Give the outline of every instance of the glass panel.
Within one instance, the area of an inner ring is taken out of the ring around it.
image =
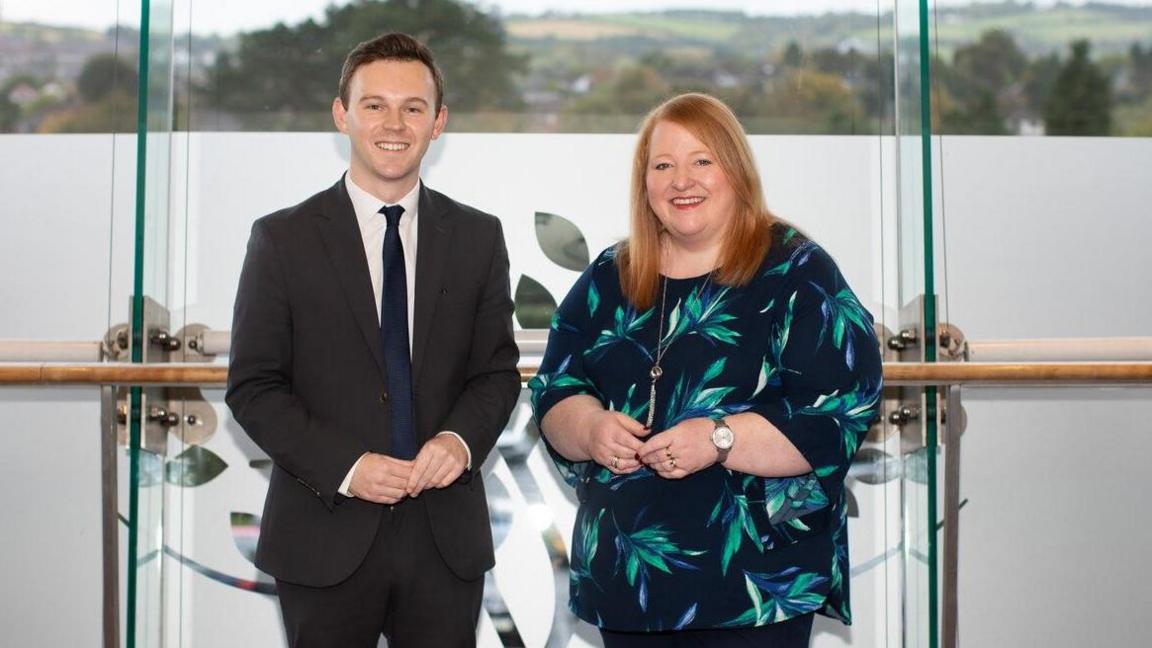
[[[1152,264],[1145,250],[1152,233],[1145,215],[1152,193],[1145,170],[1152,166],[1152,139],[1122,137],[1147,109],[1147,84],[1132,81],[1148,47],[1152,11],[1146,2],[1127,7],[1105,5],[1009,8],[961,34],[946,29],[948,12],[975,11],[975,2],[939,11],[936,139],[938,178],[935,200],[942,232],[941,317],[964,332],[971,360],[995,360],[987,341],[1021,344],[1028,339],[1147,335],[1152,328],[1152,308],[1144,298]],[[1123,645],[1141,643],[1133,622],[1152,601],[1134,575],[1148,572],[1149,525],[1121,522],[1116,533],[1098,533],[1113,520],[1129,520],[1140,505],[1141,460],[1151,448],[1147,435],[1138,433],[1149,415],[1152,389],[970,389],[962,402],[968,421],[962,449],[958,619],[963,644]],[[1070,43],[1082,40],[1090,44],[1083,56]],[[1075,87],[1093,87],[1089,97],[1077,95]],[[1080,594],[1107,591],[1107,598]],[[1093,128],[1107,118],[1109,130]]]
[[[950,2],[935,10],[931,27],[935,35],[932,53],[938,80],[934,85],[936,132],[948,134],[1041,136],[1150,136],[1152,86],[1149,27],[1152,23],[1152,5],[1136,0],[1122,3],[1020,3],[991,9],[978,2]]]
[[[0,341],[71,342],[48,347],[19,343],[25,361],[99,362],[105,333],[127,322],[131,288],[135,161],[135,131],[140,4],[124,0],[5,0],[0,11],[0,202],[0,262],[4,272],[0,284]],[[102,554],[100,393],[94,388],[0,388],[0,420],[4,421],[4,450],[0,454],[0,488],[11,494],[0,507],[5,530],[0,566],[8,585],[0,596],[0,626],[11,645],[93,646],[102,635]],[[115,563],[124,571],[127,526],[111,527],[120,537]],[[118,474],[121,515],[127,516],[127,469]],[[124,630],[122,599],[117,607],[122,615],[113,629]],[[125,593],[121,582],[113,582],[112,594]]]
[[[1152,542],[1152,528],[1139,515],[1145,504],[1146,459],[1152,448],[1146,425],[1152,413],[1152,388],[1100,389],[967,389],[963,398],[969,424],[963,437],[960,522],[959,619],[962,644],[1044,645],[1048,646],[1139,645],[1147,640],[1136,618],[1152,606],[1152,596],[1141,580],[1152,566],[1147,550]],[[996,322],[967,308],[962,311],[973,330],[995,330]],[[1146,332],[1152,321],[1147,312],[1140,314]],[[1080,331],[1081,322],[1066,323]],[[1097,592],[1107,592],[1107,597],[1090,595]],[[1037,317],[1034,331],[1043,326]]]
[[[1152,234],[1145,216],[1152,193],[1146,171],[1152,164],[1152,146],[1147,138],[1114,136],[1137,134],[1150,109],[1146,69],[1152,13],[1149,3],[1071,5],[1018,4],[991,11],[979,2],[957,2],[936,9],[933,16],[933,68],[935,189],[941,318],[964,332],[970,360],[1000,360],[986,343],[998,339],[1004,348],[1030,339],[1147,335],[1152,328],[1152,308],[1144,298],[1152,264],[1144,250]],[[962,402],[969,423],[962,444],[958,628],[964,644],[1122,645],[1140,642],[1132,622],[1152,600],[1131,575],[1148,571],[1148,524],[1125,525],[1120,533],[1079,533],[1073,529],[1101,528],[1095,521],[1127,519],[1138,506],[1139,459],[1150,449],[1147,436],[1136,432],[1149,414],[1149,389],[967,389]],[[962,23],[955,18],[979,13],[983,19]],[[1078,594],[1107,591],[1107,598]]]
[[[563,1],[531,3],[508,0],[485,4],[442,1],[431,5],[392,2],[348,3],[298,2],[240,12],[224,0],[198,0],[189,14],[195,38],[180,41],[179,49],[187,49],[190,111],[186,126],[193,131],[325,131],[331,126],[329,106],[344,55],[353,43],[375,37],[380,25],[420,26],[422,37],[435,47],[447,80],[446,97],[456,132],[507,132],[632,133],[647,110],[674,93],[690,90],[706,91],[724,99],[740,113],[750,134],[873,134],[890,131],[890,61],[878,58],[876,48],[890,53],[892,2],[839,1],[837,13],[822,14],[795,1],[772,6],[729,0],[713,3],[710,9],[684,9],[681,2],[642,1],[578,4]]]
[[[912,348],[919,351],[902,359],[914,361],[935,361],[935,345],[927,342],[935,338],[935,301],[931,202],[924,199],[932,192],[930,121],[930,99],[929,34],[925,30],[930,13],[927,0],[896,0],[895,9],[897,135],[898,177],[899,300],[901,305],[900,329],[916,331],[918,339]],[[903,602],[903,645],[936,647],[937,643],[938,614],[937,511],[937,470],[941,460],[936,444],[936,388],[900,390],[900,405],[913,408],[921,422],[903,431],[902,456],[904,532],[905,594]]]
[[[428,151],[422,176],[428,185],[501,218],[511,257],[511,278],[518,328],[543,327],[585,263],[626,233],[629,173],[635,130],[643,113],[676,91],[707,90],[730,101],[748,129],[772,210],[799,225],[832,253],[863,302],[881,324],[894,329],[900,305],[902,229],[897,226],[897,208],[922,187],[919,167],[905,186],[894,102],[895,3],[861,2],[827,20],[790,10],[769,14],[730,2],[715,11],[678,11],[673,3],[609,12],[555,5],[435,3],[445,11],[409,13],[404,3],[298,3],[258,19],[246,19],[233,2],[198,0],[193,7],[175,5],[177,127],[171,151],[171,299],[174,327],[229,329],[237,279],[253,219],[300,201],[341,177],[349,162],[348,140],[333,131],[329,113],[342,58],[356,41],[375,36],[381,24],[400,24],[426,38],[445,71],[449,111],[448,130]],[[185,438],[169,454],[190,452],[186,465],[212,478],[169,484],[167,638],[175,645],[217,644],[236,636],[278,638],[281,621],[273,598],[251,592],[273,592],[272,580],[252,565],[252,549],[270,469],[269,460],[232,420],[217,389],[202,393],[220,422],[215,432]],[[574,497],[551,467],[522,401],[485,467],[498,561],[487,588],[480,629],[481,645],[577,646],[600,645],[597,635],[567,612],[567,561],[575,509]],[[853,626],[820,618],[815,646],[899,646],[902,641],[903,546],[899,438],[878,431],[850,476]],[[503,40],[477,51],[469,40],[490,27],[502,32]],[[449,14],[464,5],[474,23],[462,32]],[[492,88],[512,84],[503,95],[472,90],[479,79]],[[400,23],[380,18],[397,12],[407,16]],[[203,359],[223,365],[223,355]]]
[[[642,113],[669,93],[693,88],[714,92],[734,105],[749,130],[773,210],[802,226],[832,252],[866,305],[888,329],[899,329],[901,309],[921,294],[939,292],[942,318],[965,331],[975,360],[981,339],[1145,334],[1152,322],[1142,280],[1151,274],[1143,209],[1149,202],[1149,7],[1143,6],[953,3],[896,0],[823,16],[754,13],[718,2],[715,11],[669,11],[667,7],[530,13],[512,3],[446,4],[442,22],[407,13],[403,24],[429,37],[449,79],[450,131],[429,150],[424,176],[430,185],[502,218],[509,243],[520,327],[539,324],[572,283],[579,264],[625,233],[631,133]],[[250,222],[335,180],[347,166],[348,146],[329,126],[328,109],[341,56],[384,22],[362,12],[407,11],[402,3],[283,3],[274,10],[214,1],[54,3],[51,15],[30,10],[44,3],[9,0],[0,23],[0,180],[5,228],[0,257],[19,265],[0,286],[5,312],[0,338],[95,340],[126,319],[130,297],[148,297],[172,311],[170,331],[204,324],[225,331]],[[1147,417],[1148,390],[968,390],[964,394],[973,432],[965,438],[960,615],[962,632],[974,644],[1087,644],[1089,630],[1117,645],[1137,644],[1126,622],[1151,603],[1130,576],[1148,571],[1142,550],[1150,539],[1141,525],[1104,538],[1068,532],[1068,521],[1121,520],[1139,504],[1132,495],[1145,442],[1129,431]],[[189,392],[165,454],[135,451],[122,457],[120,510],[127,521],[124,632],[128,644],[223,645],[240,636],[280,637],[271,586],[250,562],[269,463],[228,416],[219,391]],[[5,390],[0,405],[13,431],[0,470],[9,491],[38,483],[40,500],[68,501],[69,515],[58,519],[15,501],[2,511],[32,538],[55,537],[50,556],[33,540],[14,548],[3,568],[24,594],[1,605],[4,627],[24,644],[81,645],[98,633],[94,615],[61,625],[57,611],[98,606],[97,502],[76,500],[73,485],[98,481],[98,437],[68,435],[74,421],[98,421],[96,395],[79,390]],[[905,455],[900,436],[877,433],[861,454],[848,481],[859,517],[851,518],[855,625],[819,621],[814,646],[937,644],[938,469],[946,455],[930,447]],[[598,640],[565,611],[567,557],[573,502],[548,465],[521,403],[486,468],[499,560],[485,600],[481,644],[584,645]],[[439,34],[500,34],[481,55]],[[1113,431],[1106,456],[1077,441],[1083,429]],[[147,76],[142,147],[135,137],[136,79]],[[66,480],[44,480],[35,456],[53,456]],[[137,52],[141,9],[147,9],[146,52]],[[930,88],[934,139],[924,138]],[[174,358],[226,363],[183,350]],[[1116,597],[1064,596],[1107,589]],[[1051,138],[986,137],[1044,132]],[[922,319],[933,329],[932,299]],[[1024,601],[1028,613],[1005,618]]]
[[[172,2],[168,0],[143,0],[141,11],[140,84],[147,92],[140,97],[137,133],[136,196],[131,358],[133,362],[155,362],[168,359],[151,340],[157,331],[168,330],[169,263],[168,250],[172,118]],[[156,424],[156,414],[168,408],[168,398],[162,389],[130,388],[129,445],[129,523],[126,598],[125,642],[128,647],[161,645],[164,640],[165,612],[164,578],[167,423]]]

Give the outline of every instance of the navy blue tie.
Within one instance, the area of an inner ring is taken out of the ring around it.
[[[398,458],[410,459],[416,456],[409,342],[407,286],[404,252],[398,229],[399,221],[404,209],[401,205],[384,206],[380,211],[387,220],[383,248],[383,289],[381,303],[381,336],[388,381],[389,399],[391,406],[391,455]]]

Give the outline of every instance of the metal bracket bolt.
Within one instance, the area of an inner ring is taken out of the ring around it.
[[[890,413],[888,419],[889,423],[899,426],[918,419],[920,414],[920,408],[917,406],[903,406],[898,409]]]
[[[164,351],[169,352],[173,352],[179,350],[182,345],[181,341],[177,338],[170,335],[169,332],[163,329],[158,329],[153,331],[149,339],[150,343]]]
[[[916,329],[905,329],[900,331],[897,335],[890,337],[887,341],[888,348],[897,351],[902,351],[911,346],[915,346],[918,342],[918,335]]]
[[[174,427],[180,424],[180,417],[176,414],[162,407],[154,407],[149,410],[148,421],[158,423],[166,427]]]

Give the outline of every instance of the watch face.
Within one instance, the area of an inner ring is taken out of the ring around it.
[[[726,426],[717,426],[712,433],[712,443],[719,449],[724,450],[732,448],[734,437],[732,430]]]

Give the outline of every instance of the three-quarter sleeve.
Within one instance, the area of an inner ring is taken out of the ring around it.
[[[593,318],[600,307],[600,292],[596,284],[595,271],[603,255],[583,272],[553,315],[545,353],[537,375],[527,384],[531,391],[531,400],[536,424],[541,426],[547,412],[559,402],[574,395],[585,394],[604,400],[585,371],[584,354],[592,344]],[[542,434],[547,448],[561,474],[569,484],[575,486],[589,462],[573,462],[560,455]]]
[[[839,501],[848,467],[877,413],[882,379],[882,364],[871,315],[863,308],[826,251],[808,242],[809,249],[793,256],[773,304],[772,332],[760,380],[779,385],[780,389],[764,389],[749,410],[762,416],[780,430],[808,461],[830,502]]]

